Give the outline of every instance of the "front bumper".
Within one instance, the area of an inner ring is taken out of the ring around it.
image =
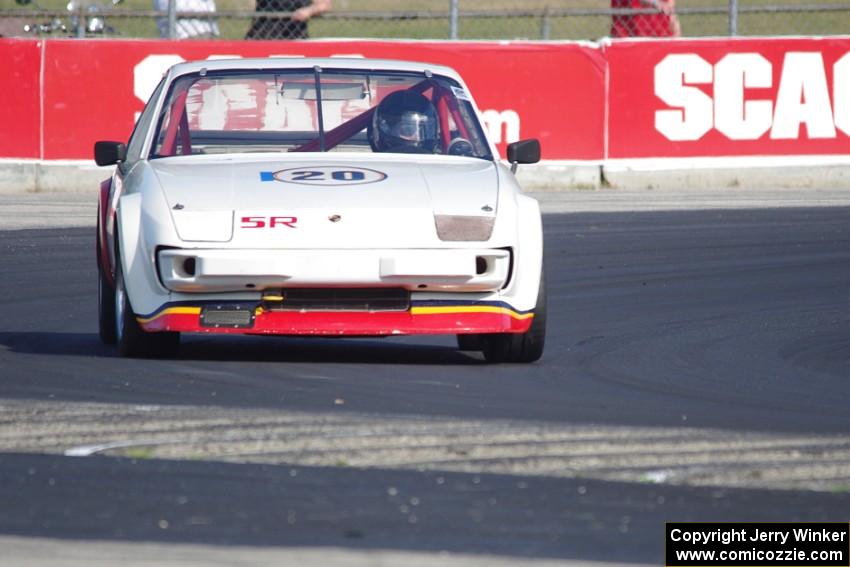
[[[495,301],[451,301],[413,301],[409,309],[402,311],[346,311],[268,310],[259,302],[248,301],[224,304],[214,301],[168,303],[153,313],[136,317],[139,323],[146,332],[176,331],[183,332],[288,335],[347,336],[381,336],[427,334],[508,333],[522,333],[528,331],[534,315],[532,311],[524,312],[515,310],[507,303]],[[232,310],[239,310],[250,314],[247,323],[238,325],[217,324],[206,322],[204,315],[222,307]]]

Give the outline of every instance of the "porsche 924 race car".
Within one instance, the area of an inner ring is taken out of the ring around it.
[[[333,59],[251,59],[187,62],[169,69],[140,115],[128,143],[97,141],[94,154],[98,165],[118,164],[112,177],[101,185],[97,237],[100,337],[126,356],[168,356],[177,350],[181,333],[221,333],[342,336],[390,336],[408,334],[454,334],[461,350],[480,350],[488,362],[533,362],[544,349],[546,310],[542,260],[543,240],[538,202],[522,193],[513,174],[517,163],[539,162],[540,146],[536,139],[516,142],[507,147],[508,168],[487,138],[475,104],[459,74],[447,67],[398,61]]]

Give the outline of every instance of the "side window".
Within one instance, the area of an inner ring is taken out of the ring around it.
[[[127,152],[127,162],[131,163],[140,159],[142,148],[154,114],[154,107],[161,94],[165,80],[163,79],[156,88],[150,98],[139,118],[129,140]]]

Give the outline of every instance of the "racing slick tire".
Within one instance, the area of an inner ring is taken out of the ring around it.
[[[117,338],[117,332],[115,316],[115,290],[108,282],[102,268],[98,267],[98,312],[99,334],[101,340],[104,344],[111,345],[116,344]]]
[[[99,336],[103,343],[109,345],[114,345],[116,341],[115,306],[115,293],[114,288],[107,279],[102,267],[100,232],[100,224],[98,220],[96,241],[97,247],[98,283],[98,314]],[[98,208],[98,218],[100,218],[100,211]]]
[[[124,283],[124,278],[120,260],[116,255],[116,272],[114,296],[115,315],[114,320],[116,340],[120,354],[125,357],[137,357],[160,358],[172,356],[176,354],[179,348],[180,340],[180,334],[176,332],[164,332],[148,333],[141,328],[131,307]]]
[[[534,311],[534,316],[529,330],[523,333],[480,334],[483,354],[486,361],[492,363],[510,362],[517,363],[530,363],[536,361],[542,356],[545,343],[546,321],[546,302],[545,273],[541,271],[537,302]]]

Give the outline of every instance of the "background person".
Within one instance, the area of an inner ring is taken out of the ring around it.
[[[246,39],[304,39],[308,38],[307,22],[312,18],[320,15],[332,9],[332,0],[256,0],[256,12],[292,12],[291,18],[273,18],[259,17],[254,19],[250,28],[246,35]]]
[[[655,13],[629,14],[617,14],[612,17],[611,37],[677,37],[681,35],[681,31],[678,19],[675,13],[675,0],[611,0],[611,9],[623,9],[638,10],[655,9]]]
[[[190,39],[211,38],[219,36],[219,27],[212,17],[204,18],[177,18],[175,26],[175,39]],[[215,0],[176,0],[176,12],[198,12],[214,14],[216,10]],[[160,36],[164,38],[169,37],[169,31],[168,18],[158,17],[156,21]],[[154,10],[159,11],[169,11],[169,0],[153,0]]]

